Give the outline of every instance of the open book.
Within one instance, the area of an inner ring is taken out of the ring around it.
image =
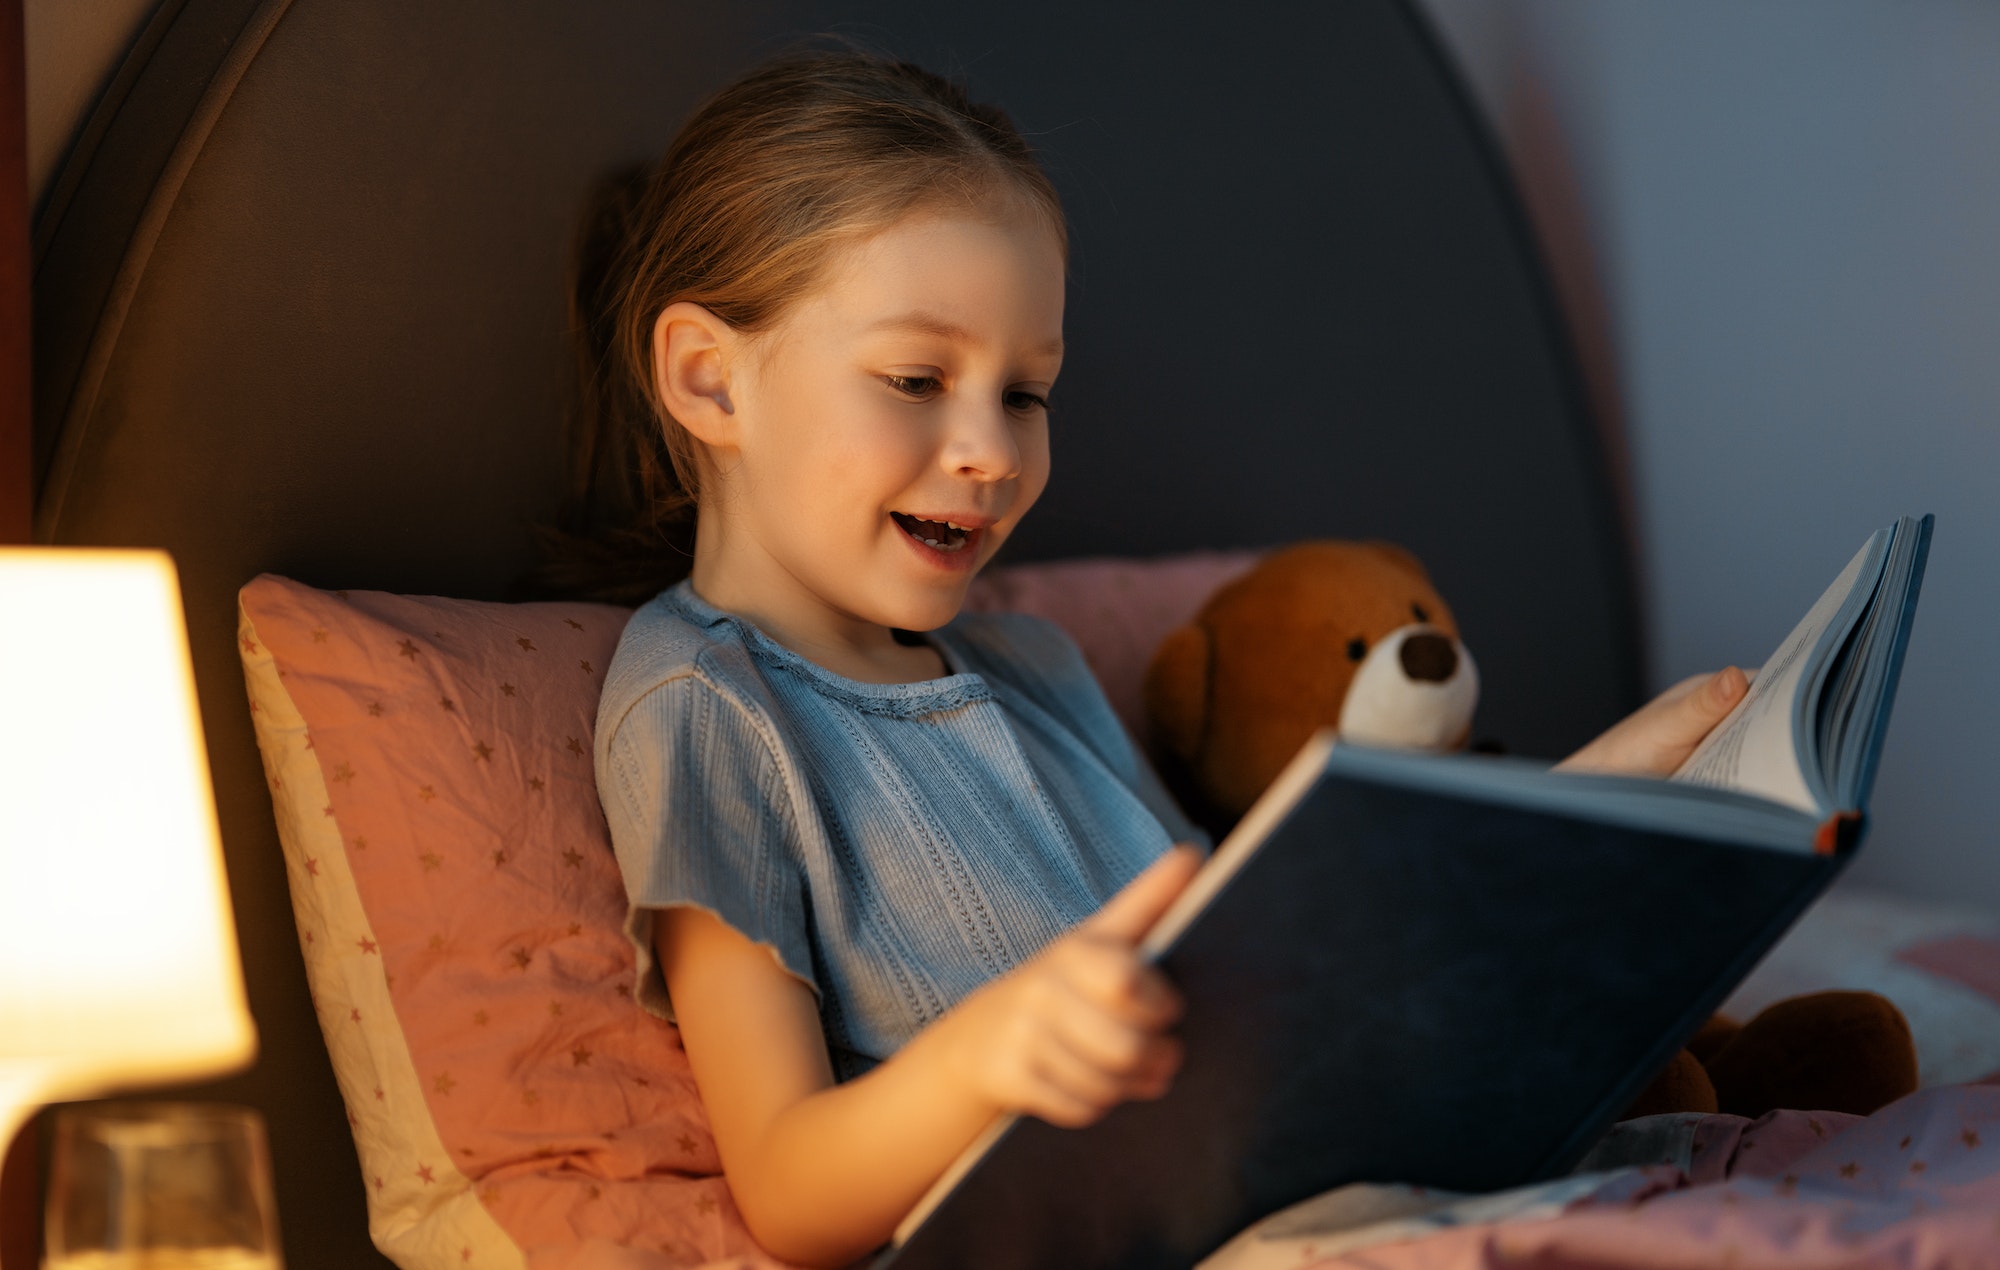
[[[1521,760],[1411,754],[1338,745],[1325,733],[1306,746],[1147,936],[1142,947],[1182,988],[1184,1063],[1171,1092],[1159,1102],[1125,1104],[1081,1131],[1007,1116],[971,1145],[907,1219],[877,1267],[973,1269],[1008,1266],[1185,1268],[1259,1217],[1330,1188],[1356,1181],[1395,1181],[1471,1193],[1513,1186],[1566,1172],[1854,854],[1923,572],[1932,520],[1906,518],[1872,536],[1755,677],[1749,694],[1670,780],[1556,772]]]
[[[1870,787],[1928,550],[1933,517],[1907,518],[1874,533],[1760,670],[1746,696],[1675,774],[1674,780],[1755,794],[1820,818],[1838,812],[1857,813]]]

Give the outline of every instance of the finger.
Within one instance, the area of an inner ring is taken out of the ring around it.
[[[1641,708],[1641,713],[1648,709],[1662,709],[1672,705],[1697,692],[1714,677],[1712,672],[1705,672],[1688,676],[1676,682],[1663,691]]]
[[[1678,705],[1691,706],[1703,710],[1712,710],[1719,706],[1723,712],[1732,707],[1747,687],[1748,677],[1744,671],[1734,666],[1728,666],[1719,671],[1692,675],[1678,682],[1661,694],[1653,704],[1661,708]]]
[[[1158,1030],[1133,1023],[1110,1014],[1081,997],[1074,997],[1050,1017],[1051,1032],[1064,1046],[1095,1067],[1123,1079],[1142,1068],[1153,1050],[1153,1042],[1159,1038]]]
[[[1739,668],[1730,666],[1711,675],[1698,677],[1691,688],[1662,709],[1658,726],[1647,728],[1641,738],[1645,746],[1644,769],[1663,774],[1679,766],[1743,697],[1747,691],[1747,679]]]
[[[1619,772],[1663,776],[1675,770],[1714,727],[1747,694],[1748,678],[1741,669],[1732,666],[1711,674],[1690,676],[1672,686],[1632,715],[1626,717],[1556,767],[1560,770]]]
[[[1036,1086],[1036,1104],[1072,1108],[1079,1106],[1090,1109],[1093,1118],[1122,1099],[1125,1082],[1124,1074],[1105,1071],[1055,1038],[1033,1055],[1030,1071]]]
[[[1180,1069],[1183,1056],[1182,1042],[1171,1036],[1155,1036],[1149,1040],[1145,1054],[1140,1064],[1123,1078],[1122,1097],[1126,1099],[1157,1099],[1169,1091]]]
[[[1057,1084],[1039,1079],[1031,1079],[1031,1083],[1014,1105],[1012,1110],[1039,1118],[1051,1124],[1066,1128],[1081,1128],[1093,1123],[1102,1116],[1111,1104],[1098,1104],[1077,1096]]]
[[[1073,1129],[1085,1128],[1102,1118],[1109,1108],[1091,1104],[1082,1100],[1071,1098],[1052,1090],[1046,1096],[1045,1104],[1023,1107],[1024,1111],[1058,1127]]]
[[[1734,666],[1726,666],[1714,676],[1707,689],[1719,718],[1738,703],[1748,690],[1749,678],[1743,670]]]
[[[1079,928],[1112,937],[1126,944],[1136,944],[1185,887],[1202,863],[1199,852],[1185,844],[1176,844],[1117,893]]]
[[[1180,996],[1163,973],[1140,961],[1128,945],[1113,937],[1090,931],[1079,931],[1050,949],[1057,980],[1091,1007],[1139,1027],[1156,1031],[1178,1019],[1182,1006]]]
[[[1072,1045],[1070,1037],[1052,1036],[1050,1045],[1041,1056],[1047,1061],[1039,1070],[1070,1095],[1105,1107],[1130,1098],[1157,1098],[1166,1092],[1179,1069],[1183,1050],[1178,1039],[1164,1036],[1145,1037],[1132,1064],[1105,1065],[1089,1052]]]
[[[1697,677],[1693,687],[1674,701],[1672,715],[1674,729],[1685,734],[1690,744],[1697,743],[1741,698],[1747,689],[1747,680],[1740,669],[1730,666],[1709,675]]]
[[[1128,1098],[1152,1100],[1163,1096],[1169,1091],[1181,1065],[1183,1054],[1181,1043],[1174,1037],[1157,1037],[1144,1065],[1128,1080],[1126,1094]]]

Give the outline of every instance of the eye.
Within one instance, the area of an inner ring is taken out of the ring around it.
[[[1429,622],[1430,618],[1426,609],[1419,603],[1412,603],[1411,610],[1416,621],[1421,622]]]
[[[1046,411],[1049,407],[1045,396],[1023,389],[1016,389],[1005,392],[1003,399],[1008,408],[1023,413],[1038,410]]]
[[[930,375],[916,376],[891,374],[882,376],[883,381],[900,394],[919,400],[928,399],[942,388],[940,378]]]
[[[1365,657],[1367,650],[1366,641],[1357,637],[1349,641],[1346,647],[1346,654],[1350,660],[1359,662]]]

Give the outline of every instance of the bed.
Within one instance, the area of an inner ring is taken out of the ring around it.
[[[270,1123],[287,1260],[294,1270],[388,1264],[369,1242],[364,1175],[309,988],[286,859],[246,705],[237,591],[266,572],[324,587],[500,602],[533,557],[531,526],[555,515],[566,365],[562,280],[575,216],[594,177],[655,153],[700,95],[799,34],[832,29],[967,77],[976,93],[1005,103],[1042,152],[1066,201],[1076,242],[1055,484],[1008,554],[1010,564],[1244,549],[1316,534],[1392,537],[1423,555],[1477,648],[1488,687],[1478,727],[1519,753],[1562,753],[1635,703],[1643,680],[1629,561],[1602,446],[1507,175],[1418,13],[1394,0],[1221,12],[1211,6],[752,2],[719,7],[621,0],[570,4],[453,0],[410,6],[344,0],[164,0],[86,124],[39,213],[34,240],[36,540],[52,544],[164,546],[179,562],[261,1060],[249,1073],[193,1092],[256,1105]],[[1179,320],[1191,298],[1237,315],[1220,335]],[[572,1264],[675,1265],[653,1253]]]

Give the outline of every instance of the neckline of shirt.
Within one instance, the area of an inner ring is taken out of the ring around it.
[[[740,633],[746,644],[765,657],[841,696],[901,705],[929,704],[936,697],[941,705],[966,700],[969,694],[990,697],[991,689],[982,675],[969,669],[961,646],[949,631],[959,618],[942,628],[920,634],[941,656],[949,673],[940,678],[896,683],[873,683],[845,677],[780,644],[747,619],[717,608],[695,593],[690,580],[684,580],[661,595],[683,616],[703,626],[729,625]]]

